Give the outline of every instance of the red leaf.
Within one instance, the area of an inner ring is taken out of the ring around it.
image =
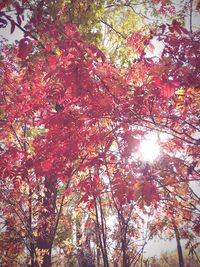
[[[14,188],[19,188],[22,182],[21,179],[17,178],[16,177],[13,181]]]
[[[94,181],[96,186],[100,184],[100,177],[97,175],[94,176]]]
[[[49,55],[48,58],[48,62],[50,66],[56,66],[54,65],[58,62],[58,58],[57,57],[53,55]]]
[[[200,223],[196,224],[194,227],[194,231],[198,234],[200,234]]]
[[[4,19],[0,18],[0,28],[5,28],[7,25],[7,21]]]
[[[104,62],[106,58],[103,52],[99,50],[98,50],[97,54],[97,58],[101,58],[102,62]]]
[[[41,167],[42,165],[42,170],[46,172],[47,172],[51,169],[52,165],[53,164],[52,159],[49,159],[47,160],[43,162],[42,161]]]
[[[32,45],[31,40],[27,38],[24,38],[20,40],[19,44],[19,48],[18,57],[22,58],[23,59],[27,57],[32,51]]]
[[[67,24],[65,29],[68,36],[68,37],[73,38],[73,37],[77,37],[79,36],[79,32],[77,27],[76,24],[72,23],[69,23]]]
[[[198,0],[196,4],[196,9],[199,13],[200,11],[200,1]]]
[[[11,21],[11,34],[14,32],[15,28],[15,23],[12,19]]]
[[[22,23],[20,15],[17,15],[17,21],[19,25],[21,25],[21,21]]]
[[[153,80],[152,85],[156,86],[157,87],[161,86],[162,82],[161,78],[157,77],[156,76]]]
[[[162,89],[162,95],[167,98],[170,98],[174,93],[174,87],[173,87],[169,85],[165,85]]]
[[[64,190],[65,194],[65,195],[69,195],[72,191],[72,188],[69,188]]]

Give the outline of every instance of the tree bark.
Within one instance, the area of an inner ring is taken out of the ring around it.
[[[180,237],[178,229],[174,221],[173,220],[173,225],[176,239],[177,245],[177,249],[179,261],[179,267],[184,267],[184,260],[183,256],[182,249],[180,241]]]
[[[96,220],[96,224],[98,236],[99,243],[100,247],[103,260],[104,266],[105,267],[109,267],[107,260],[107,255],[105,250],[106,248],[104,247],[104,243],[102,239],[103,239],[102,234],[102,230],[99,220],[99,214],[97,204],[97,200],[94,196],[95,206],[95,210]]]
[[[102,207],[101,198],[100,196],[99,199],[100,210],[101,226],[102,236],[104,247],[104,254],[106,267],[109,267],[109,263],[107,251],[107,242],[106,229],[104,223],[104,216]]]
[[[29,193],[29,218],[28,223],[29,225],[28,226],[31,237],[30,235],[30,251],[31,263],[31,267],[35,267],[35,248],[33,240],[32,231],[32,191],[30,188]]]
[[[51,256],[53,241],[54,240],[55,226],[56,221],[55,218],[56,203],[57,195],[57,189],[56,182],[55,178],[53,176],[49,177],[46,177],[44,182],[46,190],[45,195],[43,201],[43,210],[40,215],[40,220],[42,220],[42,223],[39,229],[39,233],[37,241],[37,247],[39,250],[39,255],[41,262],[42,262],[41,267],[51,267]],[[41,257],[40,255],[41,252]]]

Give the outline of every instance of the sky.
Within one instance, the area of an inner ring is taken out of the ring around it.
[[[4,38],[8,39],[9,43],[14,43],[16,39],[17,40],[20,40],[23,36],[23,35],[22,31],[17,28],[15,30],[13,34],[10,33],[10,25],[9,25],[5,28],[0,28],[0,33],[1,39]]]
[[[152,239],[154,240],[150,240],[145,247],[144,252],[144,256],[147,257],[159,257],[159,255],[163,252],[167,252],[165,251],[171,252],[175,251],[177,247],[176,240],[174,239],[170,240]],[[182,249],[184,246],[186,242],[185,240],[181,240]]]

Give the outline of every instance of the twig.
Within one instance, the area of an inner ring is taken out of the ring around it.
[[[192,33],[193,32],[192,27],[192,22],[193,8],[192,10],[193,4],[193,0],[190,0],[190,32]]]
[[[111,29],[116,33],[122,37],[123,39],[127,39],[127,37],[120,32],[113,28],[113,26],[106,22],[101,19],[99,21],[106,25],[107,26]]]

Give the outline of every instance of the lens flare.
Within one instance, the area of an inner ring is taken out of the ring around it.
[[[139,150],[141,155],[142,159],[149,162],[153,162],[159,155],[160,151],[160,147],[159,147],[157,135],[152,133],[148,135],[141,141]]]

